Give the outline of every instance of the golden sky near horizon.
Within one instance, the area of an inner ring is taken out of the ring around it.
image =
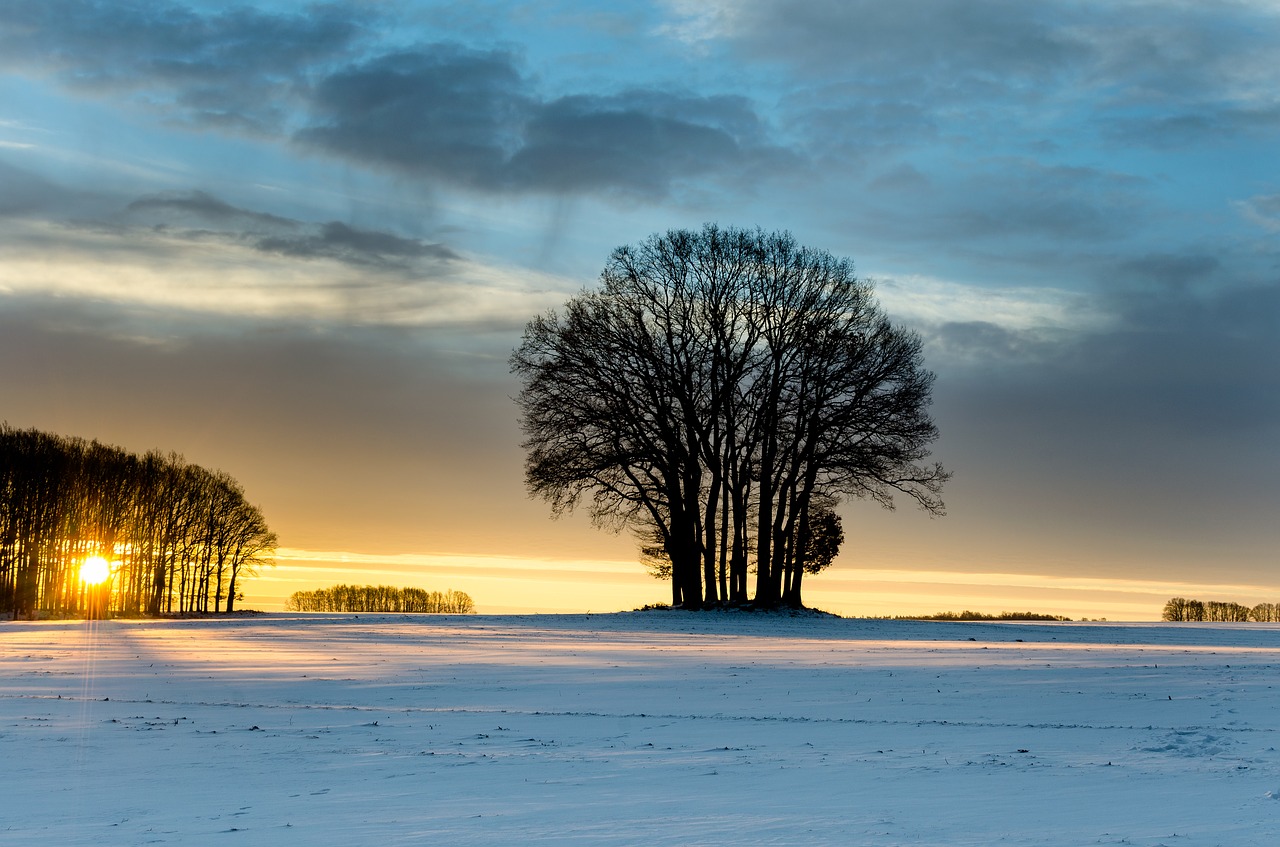
[[[464,590],[476,600],[480,614],[603,612],[634,609],[647,604],[670,602],[667,584],[649,577],[634,560],[542,560],[518,557],[432,554],[377,555],[281,548],[276,565],[249,582],[242,608],[281,612],[290,593],[341,584],[371,584]],[[1165,602],[1171,597],[1232,600],[1252,605],[1278,595],[1274,585],[1232,584],[1060,576],[1014,573],[840,568],[814,578],[805,589],[809,606],[845,616],[871,617],[973,610],[994,614],[1003,611],[1030,611],[1079,619],[1105,618],[1114,621],[1158,620]]]

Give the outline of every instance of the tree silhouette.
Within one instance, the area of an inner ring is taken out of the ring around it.
[[[312,612],[426,613],[473,614],[476,608],[471,597],[464,592],[451,590],[445,592],[433,591],[410,587],[336,585],[329,588],[294,592],[286,603],[286,610]]]
[[[1162,612],[1162,619],[1166,621],[1176,622],[1180,622],[1188,620],[1188,599],[1181,597],[1173,597],[1165,605]]]
[[[1274,622],[1280,620],[1280,606],[1272,603],[1260,603],[1250,607],[1235,602],[1190,600],[1180,597],[1174,597],[1167,602],[1162,611],[1162,619],[1171,622],[1199,621],[1208,622]]]
[[[89,590],[79,579],[79,566],[90,556],[102,556],[113,563],[106,585],[92,590],[93,599],[103,601],[103,610],[128,614],[233,611],[238,581],[269,560],[277,542],[258,509],[247,502],[242,487],[228,475],[186,463],[179,455],[152,452],[140,457],[108,445],[0,424],[0,611],[29,617],[41,612],[66,615],[88,608]]]
[[[571,298],[562,309],[533,319],[510,360],[522,386],[520,397],[528,489],[560,515],[586,502],[594,520],[603,527],[636,529],[649,560],[657,547],[670,564],[672,603],[689,609],[720,602],[746,603],[749,567],[755,565],[755,604],[802,606],[802,576],[813,562],[834,556],[829,533],[816,550],[817,528],[843,497],[869,498],[890,509],[901,493],[932,514],[942,514],[941,487],[949,475],[938,464],[924,464],[937,431],[927,413],[933,376],[922,367],[920,338],[891,324],[847,260],[798,245],[789,234],[707,227],[699,231],[675,230],[614,251],[602,271],[600,288]]]

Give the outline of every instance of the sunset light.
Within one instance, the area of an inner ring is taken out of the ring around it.
[[[82,565],[79,573],[81,581],[89,585],[97,585],[106,581],[110,575],[110,564],[105,558],[96,555],[87,558]]]

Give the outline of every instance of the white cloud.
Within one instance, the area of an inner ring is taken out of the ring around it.
[[[926,276],[911,275],[877,280],[877,294],[888,312],[895,318],[914,324],[934,326],[950,323],[989,323],[1011,332],[1054,330],[1077,331],[1102,327],[1109,322],[1108,315],[1094,306],[1086,295],[1061,289],[1045,287],[1014,287],[992,288],[964,284]]]
[[[719,0],[669,0],[665,3],[672,17],[671,22],[658,28],[658,34],[678,40],[692,47],[701,47],[707,42],[724,37],[731,28],[731,22],[737,7],[732,3]]]
[[[129,307],[234,318],[313,321],[346,325],[420,327],[506,323],[518,326],[530,316],[559,303],[578,284],[557,277],[467,257],[409,268],[354,267],[349,263],[322,256],[306,259],[266,252],[222,234],[197,231],[172,232],[163,229],[70,227],[44,222],[14,223],[7,227],[0,245],[0,293],[17,297],[52,297]]]
[[[1245,219],[1269,232],[1280,232],[1280,194],[1255,196],[1243,201],[1234,202],[1235,207]]]

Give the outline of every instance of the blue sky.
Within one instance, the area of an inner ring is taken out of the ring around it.
[[[926,573],[988,574],[971,581],[936,578],[928,604],[1063,603],[1065,613],[1135,617],[1154,600],[1115,593],[1013,597],[989,589],[1043,579],[1142,581],[1156,597],[1167,587],[1276,592],[1280,482],[1280,178],[1274,156],[1280,132],[1280,7],[1271,2],[738,2],[583,4],[54,2],[0,5],[0,413],[9,423],[98,438],[136,450],[172,449],[241,478],[299,563],[343,553],[371,574],[368,556],[441,557],[430,578],[464,590],[493,560],[608,562],[610,594],[582,568],[555,569],[561,609],[648,602],[663,597],[662,587],[623,578],[633,545],[524,499],[508,356],[525,321],[593,282],[610,250],[667,228],[719,224],[791,230],[801,242],[852,258],[893,317],[922,333],[936,381],[937,458],[954,472],[944,519],[847,504],[848,543],[836,569],[810,587],[845,612],[902,609]],[[873,604],[859,574],[904,573],[902,595]],[[530,595],[531,580],[485,586]]]

